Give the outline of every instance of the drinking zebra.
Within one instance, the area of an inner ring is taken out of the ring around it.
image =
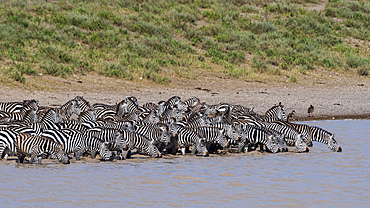
[[[62,145],[48,138],[39,136],[34,136],[25,133],[21,133],[16,136],[15,142],[17,150],[18,159],[18,163],[23,163],[25,157],[28,156],[30,157],[29,163],[31,164],[37,158],[41,165],[41,157],[47,155],[51,155],[51,157],[56,159],[60,162],[64,164],[68,164],[70,163],[69,159],[67,155],[62,148]]]
[[[203,138],[193,130],[189,128],[178,126],[177,131],[177,137],[171,139],[170,143],[167,145],[166,149],[172,154],[176,154],[178,148],[180,148],[183,156],[185,156],[185,149],[190,146],[192,146],[192,154],[194,154],[197,152],[203,156],[208,156],[209,154],[205,144],[205,138]]]

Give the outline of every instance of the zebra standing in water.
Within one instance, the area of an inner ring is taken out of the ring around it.
[[[39,136],[34,136],[25,133],[21,133],[16,136],[15,142],[17,150],[18,159],[18,163],[23,163],[25,157],[30,156],[29,164],[31,164],[37,157],[39,160],[39,164],[41,164],[41,157],[46,154],[51,156],[56,159],[60,162],[64,164],[68,164],[70,163],[69,159],[67,155],[62,148],[62,145],[48,138]]]
[[[209,156],[209,154],[205,144],[205,138],[203,138],[193,130],[190,128],[183,127],[178,125],[177,130],[177,137],[171,139],[171,142],[167,145],[166,149],[172,154],[176,154],[178,148],[180,147],[183,156],[185,156],[185,149],[190,146],[192,146],[192,154],[194,154],[197,152],[203,156]]]
[[[62,130],[51,129],[44,131],[41,135],[41,136],[49,138],[61,144],[66,154],[73,153],[75,156],[76,160],[80,160],[80,156],[86,151],[85,143],[83,139],[82,134],[76,134],[76,132],[73,132],[67,129]]]
[[[276,131],[282,134],[283,134],[285,140],[288,146],[295,146],[298,152],[308,152],[309,150],[307,145],[305,141],[307,140],[307,136],[305,135],[300,134],[300,133],[290,126],[282,124],[286,122],[270,122],[272,123],[265,122],[265,127],[272,130]]]
[[[250,145],[253,144],[261,143],[266,146],[267,149],[273,153],[275,153],[279,152],[279,146],[276,141],[273,134],[270,133],[258,127],[249,125],[244,125],[243,127],[242,125],[242,130],[246,133],[248,142],[247,140],[246,143],[248,144],[245,144],[240,143],[238,148],[239,152],[242,152],[245,145],[249,146],[248,147],[247,150],[249,153],[250,149]]]
[[[108,147],[109,151],[117,151],[119,154],[120,159],[125,159],[124,150],[125,152],[128,148],[128,144],[123,142],[119,143],[118,142],[122,136],[122,132],[120,130],[102,127],[94,127],[85,132],[85,137],[88,138],[94,138],[106,143]]]
[[[147,154],[152,157],[154,158],[158,158],[163,157],[161,153],[155,145],[153,145],[149,139],[143,135],[126,131],[122,130],[124,131],[119,131],[122,133],[121,134],[118,139],[117,137],[116,143],[120,146],[123,144],[127,144],[128,146],[128,151],[130,151],[134,149],[135,148],[140,151]]]
[[[274,122],[279,123],[287,125],[292,127],[306,138],[308,138],[304,141],[306,142],[307,146],[311,147],[312,146],[312,141],[314,141],[322,143],[328,146],[328,148],[332,150],[333,151],[341,152],[343,150],[342,149],[339,145],[334,138],[334,134],[331,133],[319,127],[313,126],[309,126],[305,124],[299,124],[287,122],[277,121]]]
[[[218,144],[219,145],[224,149],[222,150],[226,150],[229,145],[229,144],[224,135],[226,130],[215,127],[202,126],[200,127],[194,128],[193,130],[201,136],[201,137],[206,139],[205,141],[207,144],[207,149],[208,149],[210,153],[211,151],[210,147]],[[214,153],[214,150],[217,150],[217,147],[213,148],[212,149]]]

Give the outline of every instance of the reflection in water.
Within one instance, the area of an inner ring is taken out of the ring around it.
[[[45,161],[43,165],[16,164],[15,160],[0,161],[1,179],[0,199],[2,207],[21,206],[61,206],[116,206],[180,207],[184,206],[201,207],[214,207],[227,204],[229,206],[240,207],[261,206],[265,207],[298,206],[309,207],[318,206],[363,207],[370,206],[370,176],[369,153],[370,141],[369,132],[370,120],[345,120],[343,121],[325,121],[305,122],[310,125],[316,125],[335,133],[335,137],[344,150],[340,153],[332,152],[324,144],[316,143],[309,153],[286,153],[270,154],[257,152],[242,154],[212,155],[208,158],[192,156],[181,157],[167,156],[160,159],[142,158],[123,161],[101,162],[94,160],[84,160],[65,165]]]

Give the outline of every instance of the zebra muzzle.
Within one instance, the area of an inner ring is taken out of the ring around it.
[[[342,152],[342,148],[339,146],[337,150],[337,152]]]

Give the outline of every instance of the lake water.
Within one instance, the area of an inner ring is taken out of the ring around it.
[[[0,201],[2,207],[97,207],[118,206],[135,207],[139,206],[156,207],[221,207],[225,206],[236,207],[364,207],[370,207],[370,164],[369,160],[370,134],[370,120],[334,120],[305,122],[305,124],[318,126],[335,133],[335,137],[342,148],[343,152],[332,152],[323,144],[315,143],[308,153],[296,153],[292,152],[272,154],[255,152],[244,154],[211,155],[207,158],[192,156],[168,156],[158,159],[153,159],[145,157],[123,161],[105,162],[94,160],[71,161],[71,165],[63,165],[48,161],[43,161],[43,165],[16,164],[15,160],[0,161],[1,178]]]

